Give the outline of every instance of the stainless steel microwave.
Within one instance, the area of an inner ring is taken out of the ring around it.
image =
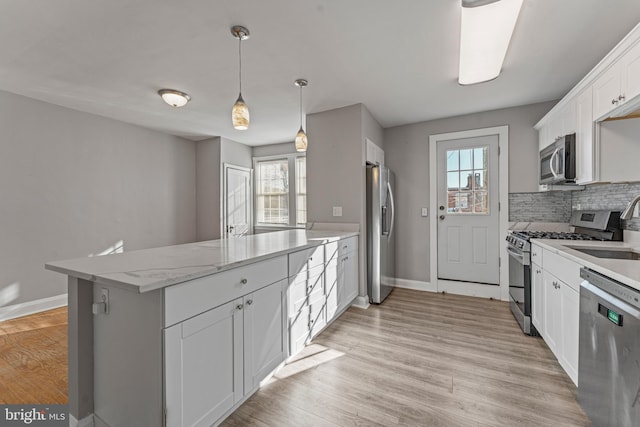
[[[540,151],[539,161],[540,163],[540,169],[539,184],[556,184],[575,183],[576,175],[576,152],[575,148],[576,138],[576,134],[574,133],[557,138],[552,144]]]

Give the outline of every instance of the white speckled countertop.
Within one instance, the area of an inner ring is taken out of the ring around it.
[[[553,240],[547,239],[531,239],[533,243],[559,255],[578,263],[583,266],[598,272],[635,289],[640,290],[640,260],[627,260],[600,258],[578,251],[570,247],[602,248],[632,249],[640,253],[640,243],[624,242],[586,241]]]
[[[226,239],[200,242],[133,251],[116,254],[52,262],[45,264],[46,269],[98,283],[115,286],[141,293],[150,291],[245,265],[284,254],[357,235],[360,233],[349,231],[289,230]]]

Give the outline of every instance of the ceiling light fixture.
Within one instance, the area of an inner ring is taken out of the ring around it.
[[[306,134],[303,128],[302,121],[302,88],[308,85],[308,81],[304,79],[298,79],[293,83],[300,88],[300,101],[299,105],[300,109],[300,128],[296,135],[295,140],[295,145],[296,151],[301,152],[306,152],[308,144],[308,139]]]
[[[242,41],[249,38],[249,30],[245,27],[236,25],[231,28],[232,35],[239,40],[239,47],[238,51],[239,61],[239,95],[232,109],[232,119],[233,127],[238,130],[244,130],[248,129],[250,120],[249,108],[244,101],[241,90],[242,90],[242,64],[241,47]]]
[[[500,73],[522,4],[524,0],[461,0],[461,29],[459,75],[458,82],[462,85],[469,85],[488,81],[497,77]]]
[[[190,101],[191,97],[187,94],[183,92],[177,90],[169,89],[162,89],[157,92],[162,98],[164,102],[171,106],[176,107],[181,107],[185,105]]]

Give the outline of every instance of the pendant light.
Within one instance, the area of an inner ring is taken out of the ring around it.
[[[242,41],[249,38],[249,30],[242,26],[236,25],[231,28],[232,35],[239,40],[239,87],[239,95],[232,109],[232,119],[233,127],[238,130],[244,130],[248,129],[250,118],[249,109],[242,96],[242,64],[241,47]]]
[[[295,138],[295,145],[296,151],[301,152],[307,152],[308,141],[307,136],[303,128],[302,123],[302,88],[308,85],[308,81],[304,79],[298,79],[293,83],[300,88],[300,128]]]

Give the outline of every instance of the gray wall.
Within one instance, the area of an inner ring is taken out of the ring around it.
[[[196,189],[197,195],[196,199],[197,205],[197,241],[220,239],[220,230],[221,167],[221,137],[216,137],[205,140],[196,143],[196,160],[197,176]]]
[[[538,187],[537,179],[538,137],[537,131],[532,126],[552,108],[556,101],[492,111],[389,128],[384,131],[385,162],[396,174],[397,221],[396,236],[396,270],[398,278],[422,281],[429,281],[430,273],[429,258],[430,254],[429,217],[420,217],[420,207],[429,207],[429,172],[428,139],[430,135],[444,133],[504,125],[509,125],[509,192],[524,192],[537,191]]]
[[[362,158],[363,154],[362,117],[362,104],[356,104],[351,106],[319,113],[307,115],[307,131],[309,144],[307,154],[307,192],[308,222],[335,222],[360,223],[364,197],[362,183],[364,179]],[[342,206],[343,217],[332,217],[332,206]]]
[[[0,307],[36,300],[66,293],[67,283],[65,276],[44,270],[44,262],[98,254],[123,241],[125,251],[194,241],[196,235],[195,186],[196,149],[193,142],[120,122],[56,106],[5,92],[0,92],[0,125],[3,135],[0,145],[0,192],[2,199],[0,206]]]
[[[384,136],[384,131],[362,103],[350,106],[309,115],[307,117],[307,132],[309,140],[307,155],[307,196],[308,222],[345,223],[360,224],[360,252],[359,256],[360,282],[360,296],[366,296],[366,233],[365,176],[366,138],[381,146]],[[335,206],[342,206],[342,217],[333,217],[331,209]]]
[[[216,137],[197,142],[196,147],[197,182],[196,186],[197,198],[197,241],[220,239],[221,235],[221,198],[223,194],[223,164],[227,163],[252,169],[252,149],[248,146],[222,137]]]
[[[285,143],[256,146],[252,148],[253,157],[262,157],[279,155],[288,154],[296,154],[295,145],[292,141],[291,143]]]

